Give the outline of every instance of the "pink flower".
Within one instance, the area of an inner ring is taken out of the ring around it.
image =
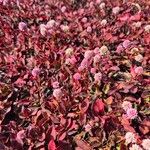
[[[98,72],[100,73],[96,73],[94,76],[95,83],[96,82],[100,82],[102,78],[102,73]]]
[[[31,74],[35,77],[39,75],[40,71],[41,70],[37,67],[36,67],[32,70]]]
[[[125,100],[122,104],[122,108],[126,111],[131,108],[132,108],[132,104],[130,102],[126,101]]]
[[[84,58],[86,59],[90,59],[93,55],[93,51],[88,50],[88,52],[87,50],[84,54]]]
[[[64,13],[66,10],[66,6],[63,6],[61,9],[62,12]]]
[[[97,46],[94,50],[94,53],[97,54],[100,52],[100,48],[98,47]]]
[[[145,150],[150,150],[150,139],[145,139],[142,141],[142,145]]]
[[[143,74],[143,67],[136,67],[134,71],[135,71],[135,73],[139,75]]]
[[[129,150],[142,150],[142,149],[139,145],[135,144],[133,144],[132,147],[129,148]]]
[[[93,74],[97,73],[96,72],[96,69],[95,68],[91,68],[90,72]]]
[[[86,124],[88,125],[84,125],[86,126],[84,127],[86,132],[89,132],[91,129],[91,125],[90,124]]]
[[[131,42],[129,40],[125,40],[123,43],[123,47],[126,48],[128,48],[130,46]]]
[[[84,23],[88,22],[87,21],[87,18],[85,16],[84,19],[83,17],[81,21]]]
[[[94,63],[96,63],[100,62],[100,55],[98,54],[94,56]]]
[[[88,66],[88,59],[86,59],[84,58],[81,63],[81,66],[85,68]]]
[[[117,50],[116,51],[117,53],[121,53],[124,49],[122,45],[121,44],[117,46]]]
[[[74,79],[76,80],[80,80],[81,78],[81,77],[80,73],[75,73],[73,76]]]
[[[27,29],[27,24],[23,22],[20,22],[18,26],[18,27],[20,31],[25,31],[23,30]]]
[[[135,119],[137,116],[137,110],[133,108],[129,108],[129,110],[128,108],[126,112],[128,119]]]
[[[52,83],[53,88],[56,88],[54,89],[59,88],[59,83],[60,82],[56,81]]]
[[[91,26],[88,26],[87,28],[87,32],[90,33],[92,32],[92,30]]]
[[[134,134],[131,132],[127,132],[125,136],[125,140],[126,144],[135,143],[136,143],[136,139]]]
[[[60,99],[62,96],[62,90],[59,88],[55,89],[54,88],[53,95],[56,99]]]

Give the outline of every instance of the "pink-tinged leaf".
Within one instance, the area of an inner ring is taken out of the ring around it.
[[[147,119],[143,120],[142,124],[145,125],[150,128],[150,120],[145,120]]]
[[[51,134],[51,135],[55,141],[56,138],[56,134],[57,135],[55,127],[52,127]]]
[[[113,37],[111,33],[107,33],[104,37],[106,41],[107,40],[113,39],[111,38]]]
[[[67,134],[68,133],[65,132],[61,133],[58,137],[58,138],[60,141],[64,140]]]
[[[122,15],[124,16],[119,17],[119,20],[122,21],[127,21],[129,18],[129,14],[128,13],[126,14]]]
[[[104,109],[105,105],[101,99],[97,99],[95,102],[93,107],[94,113],[98,115],[98,114],[102,114],[104,111]]]
[[[148,35],[147,33],[144,37],[144,40],[146,44],[150,44],[150,32]]]
[[[124,116],[123,116],[121,120],[121,124],[124,125],[130,125],[130,123],[128,119]]]
[[[82,103],[80,106],[81,113],[82,111],[83,113],[86,112],[89,106],[89,99],[87,97]]]
[[[141,15],[139,13],[133,16],[131,16],[129,20],[132,21],[139,21],[141,19]]]
[[[76,140],[76,142],[77,146],[83,150],[92,150],[91,146],[86,142],[81,140]]]
[[[76,147],[75,150],[84,150],[82,148],[78,147]]]
[[[139,128],[140,130],[144,135],[150,132],[150,129],[146,126],[140,126]]]
[[[72,145],[68,142],[63,141],[59,141],[58,144],[57,150],[72,150]]]
[[[130,72],[133,78],[137,77],[136,76],[136,75],[134,67],[131,67],[130,70]]]
[[[20,78],[16,80],[18,81],[15,82],[16,85],[20,87],[24,86],[25,82],[26,83],[23,79]]]
[[[124,129],[128,132],[134,132],[132,133],[136,132],[134,128],[128,125],[123,125]]]
[[[52,138],[49,142],[48,146],[48,150],[57,150],[56,145],[53,139]]]

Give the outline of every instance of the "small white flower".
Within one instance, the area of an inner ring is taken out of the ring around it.
[[[142,141],[142,145],[145,150],[150,150],[150,139],[145,139]]]
[[[41,24],[40,27],[40,33],[44,36],[45,36],[47,31],[46,26],[47,25]]]
[[[65,54],[69,56],[72,55],[73,51],[73,48],[68,48],[65,50]]]
[[[105,7],[105,3],[104,2],[102,3],[98,6],[102,9],[106,8]]]
[[[146,32],[150,32],[150,25],[146,25],[144,28]]]
[[[137,28],[141,27],[142,23],[138,21],[138,22],[133,23],[133,25]]]
[[[105,19],[104,18],[101,22],[101,25],[104,26],[107,24],[107,20]]]
[[[133,144],[132,147],[129,148],[129,150],[142,150],[142,149],[139,145],[135,144]]]
[[[143,60],[143,56],[140,54],[139,54],[135,56],[135,60],[139,62],[142,62]]]
[[[126,101],[125,100],[122,104],[122,108],[126,111],[128,110],[126,109],[132,108],[132,104],[130,102]]]
[[[51,20],[49,21],[48,21],[46,26],[47,28],[51,28],[56,24],[55,20]]]
[[[114,14],[118,14],[120,10],[120,7],[116,6],[118,7],[114,7],[112,10],[112,11]]]
[[[66,25],[61,25],[60,28],[65,32],[69,31],[69,27]]]
[[[127,132],[125,136],[125,137],[126,142],[125,140],[126,144],[135,143],[136,143],[135,135],[131,132]]]
[[[100,48],[100,53],[101,55],[105,55],[108,51],[108,47],[104,45]]]

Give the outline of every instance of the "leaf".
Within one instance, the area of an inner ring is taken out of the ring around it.
[[[113,97],[111,96],[109,97],[104,101],[109,105],[111,105],[113,101]]]
[[[77,146],[83,150],[92,150],[91,146],[87,143],[82,140],[76,140],[76,142]]]
[[[89,99],[87,97],[82,103],[80,107],[82,113],[86,112],[89,106]]]
[[[150,132],[149,128],[145,126],[146,127],[141,127],[143,126],[139,127],[140,130],[144,135]]]
[[[48,150],[57,150],[56,145],[53,139],[52,138],[49,142],[48,146]]]
[[[106,84],[105,84],[102,90],[104,93],[105,94],[107,94],[110,88],[110,83]]]
[[[60,134],[58,138],[60,141],[64,140],[67,134],[68,133],[64,132]]]
[[[52,127],[51,131],[51,135],[55,141],[56,138],[56,134],[57,135],[55,127]]]
[[[134,128],[129,125],[123,125],[125,130],[128,132],[134,132],[132,133],[136,132]]]
[[[97,99],[94,104],[93,109],[95,113],[96,114],[100,114],[104,112],[104,108],[105,106],[103,102],[101,101],[103,100]]]

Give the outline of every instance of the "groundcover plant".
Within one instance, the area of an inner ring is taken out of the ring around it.
[[[150,150],[150,141],[149,137],[150,131],[150,69],[150,0],[0,0],[0,150]]]

